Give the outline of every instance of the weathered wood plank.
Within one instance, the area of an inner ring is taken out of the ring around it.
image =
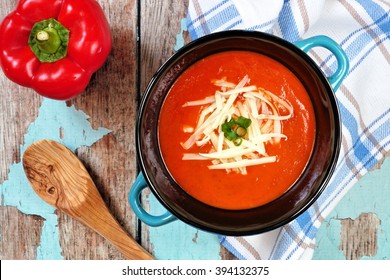
[[[68,105],[73,105],[90,116],[90,120],[94,128],[104,127],[113,131],[93,146],[78,149],[77,154],[86,166],[105,200],[114,215],[131,235],[135,237],[137,233],[136,222],[127,201],[127,194],[135,177],[136,162],[135,164],[134,125],[136,109],[136,41],[137,17],[136,0],[107,1],[103,0],[98,0],[106,14],[111,26],[113,42],[113,49],[106,63],[93,77],[85,92],[81,95],[67,102]],[[1,92],[0,105],[1,109],[0,118],[0,149],[1,153],[0,166],[0,183],[7,179],[9,166],[14,162],[20,162],[20,148],[28,126],[36,119],[42,98],[29,89],[23,88],[7,80],[2,73],[0,77]],[[39,244],[42,218],[22,214],[12,207],[1,207],[0,211],[1,221],[1,232],[0,250],[2,259],[36,259],[36,249]],[[59,214],[60,241],[62,249],[62,254],[65,259],[119,259],[123,257],[116,250],[101,237],[69,217]],[[0,20],[16,7],[17,0],[0,2]],[[18,238],[12,238],[16,231]]]
[[[347,260],[357,260],[364,256],[372,257],[377,254],[378,239],[377,234],[380,221],[375,213],[362,213],[359,217],[354,220],[350,219],[352,218],[341,219],[341,243],[339,248],[343,253]]]
[[[136,174],[135,145],[135,127],[134,123],[136,111],[136,76],[137,70],[136,57],[137,1],[129,0],[113,0],[107,1],[99,0],[111,27],[113,45],[112,50],[104,66],[96,72],[85,92],[69,102],[89,115],[93,128],[104,127],[113,131],[91,147],[81,147],[76,153],[86,166],[107,205],[114,215],[124,227],[133,237],[137,238],[136,221],[127,201],[127,195]],[[65,258],[70,259],[120,259],[124,257],[100,236],[69,218],[61,214],[60,226],[61,232],[61,243]]]
[[[0,184],[6,180],[12,163],[19,162],[21,157],[19,148],[22,143],[24,134],[30,122],[36,118],[38,109],[41,102],[41,98],[28,89],[20,87],[9,81],[1,72],[0,77],[0,156]],[[1,230],[0,251],[0,259],[35,259],[35,249],[39,243],[39,235],[42,219],[38,217],[28,216],[21,214],[15,207],[5,207],[0,207]],[[0,1],[0,18],[1,20],[15,8],[17,0]]]
[[[174,0],[170,1],[158,1],[158,5],[155,1],[149,0],[141,1],[141,20],[140,24],[141,30],[140,36],[141,48],[141,67],[140,71],[141,79],[141,90],[144,90],[155,72],[174,52],[174,47],[176,43],[176,35],[181,32],[181,27],[180,23],[182,18],[186,17],[187,5],[187,1]]]

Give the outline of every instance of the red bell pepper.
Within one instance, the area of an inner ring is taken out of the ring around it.
[[[0,64],[5,75],[11,80],[20,85],[31,88],[40,94],[51,99],[64,100],[72,98],[82,92],[88,84],[93,73],[103,65],[111,49],[111,40],[110,27],[100,6],[96,0],[20,0],[15,10],[3,19],[0,28]]]

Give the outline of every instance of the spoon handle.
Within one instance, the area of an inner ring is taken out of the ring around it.
[[[83,207],[67,209],[68,210],[62,209],[63,211],[92,229],[104,237],[109,241],[128,259],[138,259],[149,260],[154,258],[131,237],[124,230],[110,212],[97,190],[95,186],[86,188],[89,190],[88,199],[83,202]],[[94,184],[91,180],[88,184]]]
[[[117,221],[111,214],[106,206],[99,193],[97,191],[88,194],[89,198],[87,204],[86,201],[82,208],[73,210],[68,212],[69,215],[83,223],[104,237],[109,241],[128,259],[135,259],[150,260],[154,258],[131,237],[124,230]]]

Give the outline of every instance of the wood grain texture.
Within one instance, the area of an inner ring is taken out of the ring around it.
[[[42,98],[36,95],[33,95],[31,90],[20,87],[10,81],[1,73],[0,78],[0,164],[0,183],[6,180],[11,164],[15,162],[19,162],[21,157],[19,148],[22,143],[24,135],[28,126],[37,116],[37,109],[41,105]],[[15,208],[1,206],[0,213],[2,236],[0,244],[0,259],[34,259],[36,256],[35,248],[38,246],[42,219],[34,216],[27,216],[22,214]],[[16,7],[17,0],[0,1],[0,19],[2,19]]]
[[[341,221],[341,239],[340,250],[343,251],[344,255],[347,260],[357,260],[364,256],[369,256],[367,257],[375,256],[377,252],[378,240],[377,234],[380,221],[377,216],[373,213],[363,213],[353,221],[351,218],[343,219]]]
[[[0,210],[1,232],[2,232],[0,246],[0,260],[15,260],[36,259],[36,249],[39,245],[39,236],[40,238],[43,219],[37,216],[22,214],[20,211],[13,207],[1,207]]]

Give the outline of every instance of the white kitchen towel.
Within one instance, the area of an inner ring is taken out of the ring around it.
[[[220,236],[221,243],[240,259],[306,259],[312,256],[316,234],[322,222],[345,194],[361,177],[380,162],[389,151],[390,141],[390,0],[284,0],[189,0],[187,25],[191,38],[195,39],[210,33],[231,29],[259,30],[270,33],[292,42],[316,35],[326,35],[339,43],[349,57],[350,65],[349,73],[336,93],[342,120],[342,148],[336,169],[328,186],[315,203],[305,212],[289,224],[267,233],[252,236],[238,237]],[[337,64],[334,56],[321,48],[315,48],[308,53],[328,76],[335,70]]]

